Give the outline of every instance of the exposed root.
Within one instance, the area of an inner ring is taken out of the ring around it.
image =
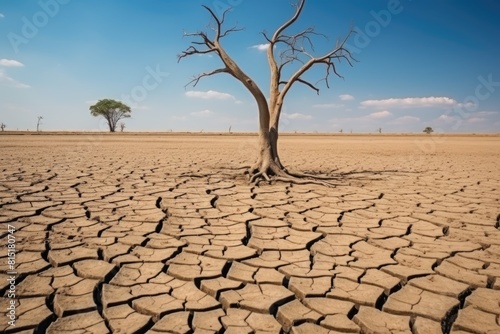
[[[265,179],[266,181],[270,181],[270,177],[269,176],[266,172],[267,171],[259,171],[250,178],[250,183],[254,183],[258,182],[258,178],[261,177]]]
[[[235,171],[240,170],[245,170],[245,171],[249,170],[250,166],[248,165],[241,165],[243,166],[236,167],[232,167],[226,166],[228,167],[223,166],[225,167],[219,167],[221,168],[219,169],[232,171],[237,170]]]
[[[304,173],[293,171],[287,171],[287,173],[291,176],[293,176],[299,178],[310,178],[318,180],[324,180],[328,181],[329,180],[337,180],[341,178],[337,176],[326,176],[316,175]]]
[[[277,177],[273,177],[273,181],[278,181],[290,183],[295,184],[310,184],[321,185],[327,187],[334,187],[338,185],[339,184],[335,184],[328,182],[306,178],[301,178],[294,176],[285,177],[279,176],[275,176]]]
[[[259,163],[257,163],[250,168],[249,169],[249,173],[252,174],[257,172],[260,171],[260,166],[261,164]]]
[[[281,168],[278,164],[272,162],[265,166],[259,166],[257,165],[251,169],[250,168],[249,174],[253,176],[250,177],[250,183],[254,183],[257,185],[262,181],[272,182],[277,181],[295,184],[313,184],[320,185],[328,187],[334,187],[338,185],[330,182],[325,182],[328,180],[332,180],[339,179],[332,177],[319,177],[312,175],[300,173],[294,173],[288,172],[285,168]]]

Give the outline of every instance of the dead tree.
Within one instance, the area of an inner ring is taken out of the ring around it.
[[[195,33],[186,33],[185,36],[194,38],[189,47],[178,56],[178,60],[194,55],[207,54],[213,54],[219,57],[223,64],[221,68],[199,74],[187,84],[196,86],[200,79],[217,74],[224,73],[229,74],[241,82],[251,94],[256,102],[259,114],[259,145],[257,161],[250,170],[251,182],[263,179],[270,181],[271,177],[277,180],[288,181],[299,183],[311,182],[316,183],[317,177],[313,181],[310,175],[288,171],[281,163],[278,152],[279,122],[284,101],[292,86],[297,83],[304,84],[319,94],[319,89],[317,84],[304,79],[304,74],[314,67],[323,66],[325,70],[325,74],[320,81],[324,81],[329,89],[329,79],[332,74],[342,78],[335,67],[343,60],[352,66],[353,57],[345,45],[354,30],[350,29],[344,38],[338,40],[330,51],[318,56],[312,56],[314,49],[312,38],[325,36],[318,33],[311,27],[294,34],[289,34],[288,30],[298,19],[304,7],[305,0],[300,0],[296,6],[294,14],[276,30],[272,36],[262,33],[267,42],[267,58],[270,71],[270,84],[269,101],[255,82],[240,67],[229,55],[221,44],[221,40],[230,34],[242,30],[235,26],[228,28],[224,28],[227,10],[219,17],[208,6],[203,6],[209,13],[214,21],[209,27],[212,32],[199,31]],[[289,73],[290,66],[295,66],[293,73],[290,77],[284,79],[285,73]]]
[[[120,131],[123,132],[126,126],[127,125],[123,122],[120,122],[119,127],[120,125]]]
[[[39,132],[39,127],[41,123],[41,121],[43,118],[43,116],[38,116],[37,119],[37,128],[36,128],[37,130],[35,131]]]
[[[6,127],[6,124],[2,122],[0,125],[1,132],[2,131],[4,131]]]

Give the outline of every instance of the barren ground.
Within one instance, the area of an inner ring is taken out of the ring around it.
[[[339,176],[333,189],[315,185],[265,184],[249,185],[240,167],[254,162],[256,136],[148,134],[0,135],[0,293],[0,331],[34,333],[284,333],[500,333],[500,136],[350,136],[288,135],[281,138],[280,150],[283,162],[292,169]],[[8,226],[15,226],[16,298],[8,299]],[[16,327],[8,326],[6,312],[11,299],[16,303]]]

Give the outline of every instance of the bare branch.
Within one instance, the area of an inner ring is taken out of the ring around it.
[[[306,85],[312,89],[315,90],[318,95],[320,90],[316,86],[309,82],[300,78],[296,79],[296,81]],[[279,84],[282,85],[282,84],[285,85],[289,82],[287,81],[280,81]]]
[[[283,68],[288,64],[293,62],[293,61],[297,60],[296,57],[289,57],[284,61],[282,61],[282,62],[278,68],[278,73],[281,78],[281,73]]]
[[[325,77],[317,82],[324,81],[329,88],[329,78],[332,73],[341,78],[343,77],[337,72],[335,60],[339,61],[346,60],[349,65],[353,66],[351,61],[355,61],[350,52],[345,48],[345,44],[353,32],[352,27],[343,40],[337,42],[334,48],[322,56],[316,57],[311,54],[314,52],[314,44],[312,38],[318,36],[326,38],[324,34],[316,32],[313,27],[309,27],[295,34],[286,34],[285,31],[297,21],[305,4],[305,0],[299,0],[295,12],[292,17],[278,28],[271,39],[264,33],[263,35],[270,44],[267,54],[271,73],[271,89],[270,96],[273,104],[278,99],[280,104],[291,87],[296,81],[302,83],[313,89],[318,93],[319,89],[314,85],[300,77],[315,65],[320,64],[325,65]],[[286,81],[281,78],[284,68],[297,61],[303,65]],[[279,57],[281,61],[279,65],[274,54],[274,46],[278,44],[284,45],[284,50],[280,53]],[[272,97],[278,94],[277,98]]]
[[[222,30],[222,27],[225,21],[226,15],[232,8],[229,8],[224,11],[221,18],[219,19],[212,9],[205,5],[202,5],[210,14],[215,21],[216,25],[214,30],[215,32],[214,42],[217,42],[222,38],[228,35],[233,32],[243,31],[243,28],[237,28],[237,25],[225,30]]]
[[[299,17],[304,6],[305,0],[300,0],[300,2],[297,7],[295,14],[290,19],[277,29],[274,35],[273,36],[272,41],[277,41],[281,33],[295,22],[298,18]]]
[[[337,42],[335,49],[321,57],[317,58],[318,59],[324,59],[331,58],[334,56],[338,59],[340,55],[344,57],[347,56],[342,53],[346,52],[349,57],[350,58],[354,60],[354,59],[348,49],[347,50],[344,46],[347,41],[354,32],[355,31],[351,28],[345,38],[344,38],[340,44]],[[338,55],[336,54],[339,53]]]
[[[273,103],[276,95],[278,94],[279,84],[281,76],[281,69],[284,67],[283,62],[279,69],[274,54],[274,47],[279,40],[282,33],[296,21],[300,15],[305,3],[305,0],[301,0],[297,6],[294,14],[289,20],[284,23],[276,30],[271,39],[269,39],[264,33],[264,36],[269,43],[270,44],[267,53],[268,62],[271,72],[271,82],[270,89],[271,103]],[[288,61],[284,63],[289,63],[292,61]],[[294,52],[292,49],[292,55]]]
[[[222,38],[228,35],[233,32],[237,32],[242,31],[245,29],[243,28],[237,28],[237,25],[233,26],[233,27],[226,30],[220,34],[220,38]]]
[[[189,82],[185,85],[185,87],[189,86],[192,82],[194,88],[198,83],[201,78],[205,77],[210,76],[221,73],[230,73],[230,70],[226,67],[224,68],[222,68],[214,70],[210,72],[205,72],[200,74],[196,76]]]
[[[235,26],[226,30],[222,30],[222,26],[225,20],[226,15],[230,9],[224,11],[220,20],[217,16],[208,6],[202,6],[208,11],[215,22],[215,35],[211,40],[204,31],[185,35],[190,37],[201,38],[201,40],[194,41],[192,44],[197,45],[205,45],[207,49],[199,49],[192,45],[180,54],[179,60],[192,55],[199,54],[215,53],[223,63],[225,67],[197,75],[186,85],[193,84],[195,87],[201,78],[221,73],[229,73],[243,84],[254,97],[259,108],[259,118],[261,125],[261,129],[265,128],[264,125],[269,123],[269,112],[266,98],[256,83],[245,73],[241,69],[238,65],[227,53],[220,43],[220,39],[233,32],[242,30]]]
[[[226,14],[232,10],[232,8],[230,7],[228,8],[223,12],[222,17],[220,21],[220,25],[222,26],[222,25],[225,21]]]
[[[319,81],[324,81],[329,89],[329,77],[332,72],[340,78],[343,78],[337,71],[334,61],[339,61],[346,60],[349,65],[352,66],[351,60],[355,60],[349,51],[345,48],[345,44],[353,32],[352,27],[341,43],[337,42],[336,47],[322,56],[318,57],[313,57],[304,50],[300,50],[300,54],[308,55],[311,58],[299,68],[287,81],[280,93],[280,97],[282,100],[291,87],[296,82],[301,82],[301,76],[316,64],[322,64],[326,65],[326,70],[325,77]],[[298,58],[297,54],[296,58]]]
[[[318,95],[319,95],[319,88],[318,88],[311,83],[307,81],[300,78],[298,78],[297,81],[306,85],[310,87],[311,89],[315,90]]]
[[[304,48],[304,44],[308,44],[309,48],[314,52],[314,45],[311,40],[311,36],[318,36],[323,37],[326,39],[328,38],[323,34],[316,32],[313,27],[309,27],[304,30],[296,34],[292,35],[281,35],[273,42],[276,44],[281,43],[285,44],[289,48],[295,51]]]
[[[271,43],[271,39],[269,38],[265,32],[261,32],[262,36],[263,35],[267,42]]]
[[[225,10],[222,16],[222,20],[219,20],[219,19],[215,13],[209,7],[205,5],[202,5],[210,14],[215,21],[216,23],[216,31],[215,29],[216,35],[213,41],[217,41],[219,40],[221,27],[223,21],[226,13],[229,9],[229,8]]]
[[[195,47],[193,46],[189,46],[188,48],[179,55],[178,56],[178,62],[183,58],[196,54],[206,54],[218,51],[215,49],[211,49],[199,50]]]
[[[215,46],[214,45],[214,42],[210,40],[205,32],[198,32],[196,33],[185,33],[184,36],[189,37],[201,37],[202,41],[203,42],[196,42],[199,44],[203,43],[208,46],[211,47]]]
[[[226,30],[222,30],[222,26],[225,20],[225,15],[230,11],[230,7],[223,12],[221,20],[219,19],[212,9],[207,6],[203,5],[204,8],[208,11],[215,22],[215,27],[207,27],[215,31],[215,35],[213,39],[209,38],[206,32],[201,31],[194,33],[184,33],[184,36],[198,38],[198,40],[191,41],[192,46],[190,46],[178,56],[178,62],[183,58],[193,55],[198,54],[206,54],[210,53],[215,52],[220,56],[220,49],[219,40],[233,32],[237,32],[243,30],[242,28],[237,28],[236,25]],[[200,45],[208,47],[205,49],[199,49],[195,46],[200,46]]]
[[[271,71],[271,95],[280,94],[279,100],[282,99],[294,81],[298,81],[307,85],[319,93],[319,89],[310,83],[299,77],[312,66],[303,60],[303,56],[307,56],[310,62],[314,57],[307,52],[307,49],[314,51],[314,45],[311,38],[314,36],[320,36],[326,38],[326,36],[315,31],[313,27],[309,27],[293,35],[285,34],[285,30],[297,21],[305,4],[305,0],[300,0],[293,16],[276,30],[271,40],[263,33],[264,37],[269,41],[270,45],[268,51],[268,61]],[[281,78],[284,67],[296,61],[302,63],[303,72],[287,81],[284,87],[284,93],[279,92],[278,86],[285,84]],[[273,48],[278,44],[285,44],[285,50],[281,52],[280,56],[281,62],[278,67]]]

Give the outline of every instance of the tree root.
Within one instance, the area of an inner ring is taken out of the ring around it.
[[[251,175],[249,182],[258,185],[261,181],[274,182],[283,182],[295,184],[313,184],[328,187],[333,187],[341,185],[326,181],[338,180],[338,177],[332,177],[318,176],[307,174],[294,172],[290,172],[286,169],[273,162],[268,163],[260,166],[256,165],[249,170],[249,175]]]
[[[273,181],[279,181],[289,183],[302,185],[307,184],[312,184],[319,185],[327,187],[334,187],[340,185],[329,182],[324,181],[298,177],[294,176],[283,177],[281,176],[277,176],[272,178]]]
[[[259,171],[250,178],[250,183],[254,183],[259,180],[258,179],[259,177],[263,177],[266,181],[270,181],[270,177],[268,175],[265,171]]]
[[[300,178],[310,178],[320,180],[328,181],[333,180],[337,180],[341,178],[338,176],[326,176],[316,175],[304,173],[293,171],[285,171],[291,176],[292,176]]]

